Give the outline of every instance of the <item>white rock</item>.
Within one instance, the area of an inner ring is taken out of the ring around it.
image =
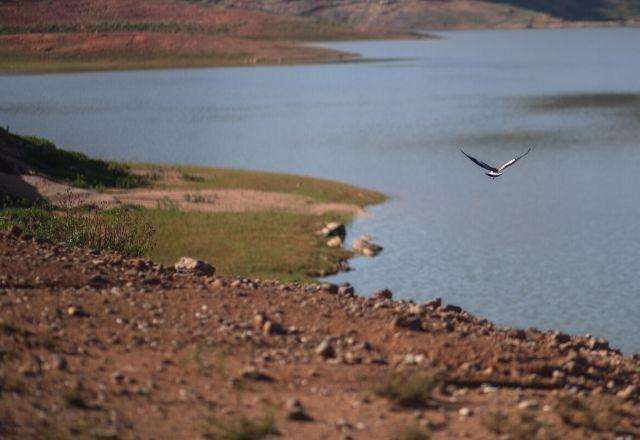
[[[188,272],[196,274],[208,276],[212,276],[215,272],[215,268],[210,264],[206,262],[201,260],[197,260],[189,257],[182,257],[175,265],[174,267],[176,271],[184,272]]]

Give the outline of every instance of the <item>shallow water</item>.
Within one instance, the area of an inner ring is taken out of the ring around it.
[[[362,295],[387,286],[398,298],[429,299],[436,296],[503,325],[546,328],[603,336],[628,353],[640,350],[640,157],[640,29],[583,29],[579,30],[475,31],[441,33],[442,40],[337,43],[328,45],[379,59],[394,58],[398,61],[256,68],[235,68],[0,77],[0,122],[16,131],[49,137],[62,146],[106,158],[276,170],[327,177],[377,189],[393,196],[389,203],[371,209],[373,216],[355,221],[348,232],[350,240],[367,232],[386,248],[377,259],[356,258],[351,264],[356,270],[329,279],[352,282]],[[457,151],[460,147],[488,162],[500,163],[525,151],[531,145],[533,152],[493,182]]]

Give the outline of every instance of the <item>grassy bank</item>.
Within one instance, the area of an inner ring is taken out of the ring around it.
[[[186,212],[170,209],[143,210],[144,217],[155,227],[155,247],[149,254],[153,260],[166,264],[174,264],[181,256],[190,255],[211,262],[216,267],[218,275],[283,280],[311,280],[317,276],[336,271],[340,261],[349,257],[350,253],[343,249],[327,247],[324,240],[314,235],[313,231],[318,230],[328,221],[349,221],[346,215],[319,216],[279,212],[216,213]]]
[[[292,194],[309,197],[317,201],[328,202],[351,203],[362,207],[384,202],[386,197],[381,193],[329,180],[289,174],[237,169],[203,167],[183,165],[149,164],[132,163],[127,165],[135,172],[141,175],[151,176],[150,185],[156,188],[189,188],[194,190],[215,189],[231,189],[236,188]],[[163,179],[164,174],[175,174],[175,179]]]
[[[201,212],[179,210],[175,203],[158,203],[155,208],[106,208],[95,205],[77,207],[52,205],[41,201],[36,203],[7,199],[0,208],[0,229],[14,224],[37,237],[93,248],[115,250],[130,256],[144,256],[170,266],[184,255],[212,262],[220,275],[270,279],[307,281],[336,270],[351,253],[344,249],[326,247],[326,240],[314,233],[329,221],[347,222],[352,218],[343,212],[317,214],[289,212],[285,209],[241,212]],[[328,180],[286,174],[241,170],[153,164],[121,164],[93,160],[81,154],[57,149],[51,142],[42,139],[5,133],[0,138],[0,157],[3,161],[29,158],[28,163],[38,174],[104,195],[120,195],[131,187],[142,186],[149,191],[187,189],[186,195],[198,196],[200,190],[233,189],[253,190],[304,197],[309,201],[347,204],[362,207],[384,201],[386,197],[379,193]]]

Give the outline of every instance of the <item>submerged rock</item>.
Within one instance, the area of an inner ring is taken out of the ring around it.
[[[375,256],[384,249],[382,247],[372,242],[372,237],[365,235],[355,240],[352,246],[355,253],[371,257]]]

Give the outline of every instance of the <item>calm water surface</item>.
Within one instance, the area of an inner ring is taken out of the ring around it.
[[[399,60],[313,66],[209,69],[0,77],[0,123],[16,131],[52,138],[60,146],[106,158],[275,170],[326,177],[376,189],[393,196],[390,202],[372,209],[372,216],[355,222],[349,230],[350,239],[367,232],[386,248],[377,259],[354,259],[354,271],[331,278],[336,281],[350,281],[362,295],[387,286],[399,297],[423,300],[437,296],[502,325],[531,326],[604,336],[627,353],[640,350],[640,29],[589,29],[583,30],[442,32],[443,40],[341,43],[329,45],[373,58],[395,57]],[[458,152],[459,146],[489,162],[503,162],[532,146],[532,153],[494,182]]]

